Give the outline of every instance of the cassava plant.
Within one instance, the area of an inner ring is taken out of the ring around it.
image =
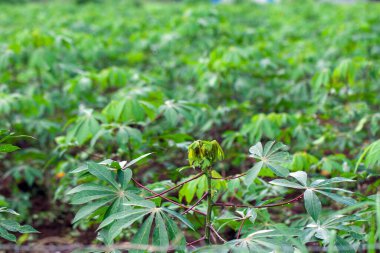
[[[38,231],[29,225],[21,225],[16,221],[7,217],[10,215],[20,215],[13,210],[8,208],[5,206],[0,206],[0,237],[5,239],[9,241],[16,242],[17,239],[13,232],[25,234],[34,233],[38,233]],[[0,158],[3,159],[1,155],[13,152],[21,148],[17,146],[6,142],[14,138],[27,137],[25,136],[18,136],[13,133],[9,131],[4,129],[0,129]]]
[[[143,185],[133,177],[131,166],[151,154],[146,154],[130,162],[119,162],[108,160],[98,163],[90,162],[72,172],[82,174],[80,178],[83,183],[68,192],[74,205],[82,205],[72,222],[77,223],[86,218],[93,218],[101,224],[98,226],[99,236],[109,251],[116,252],[125,248],[132,252],[158,251],[163,252],[169,251],[184,252],[198,245],[206,244],[206,248],[198,248],[197,251],[209,252],[216,250],[223,252],[269,252],[277,249],[291,252],[295,250],[306,251],[305,245],[312,243],[339,251],[350,252],[354,251],[355,244],[362,238],[359,232],[347,225],[361,218],[354,215],[322,215],[322,205],[319,197],[325,196],[335,201],[348,205],[356,204],[354,199],[332,192],[351,193],[347,190],[338,188],[334,184],[352,182],[353,180],[340,177],[321,179],[309,182],[307,174],[303,171],[289,172],[286,166],[290,157],[285,145],[271,141],[263,146],[260,141],[249,149],[250,155],[256,162],[251,169],[241,174],[223,177],[214,169],[219,161],[224,160],[224,152],[216,140],[210,141],[197,140],[188,146],[188,163],[197,173],[184,179],[179,183],[164,190],[160,184]],[[257,177],[262,169],[268,169],[282,179],[272,180],[269,185],[292,188],[299,192],[288,199],[280,201],[276,198],[253,204],[248,202],[242,203],[235,201],[225,201],[222,181],[226,186],[229,181],[238,180],[240,187],[250,187],[263,181]],[[274,224],[270,228],[258,222],[261,214],[259,210],[279,207],[296,202],[302,202],[310,218],[301,215],[297,225],[289,227],[282,224]],[[235,238],[224,238],[220,231],[229,223],[235,223]],[[180,195],[185,195],[187,201],[191,202],[196,193],[198,200],[190,205],[183,204],[181,199],[169,194],[181,188]],[[131,244],[114,244],[123,235],[130,235],[135,232]],[[184,234],[184,228],[197,231]],[[230,213],[230,208],[235,209],[236,216]],[[195,236],[199,237],[190,241]],[[158,187],[161,191],[157,192]]]

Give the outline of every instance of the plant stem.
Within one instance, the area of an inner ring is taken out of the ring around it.
[[[204,174],[203,173],[199,173],[199,174],[179,184],[164,191],[160,193],[158,193],[152,196],[147,197],[146,199],[150,199],[158,197],[160,197],[166,193],[175,189],[183,185],[200,177]]]
[[[196,243],[204,240],[205,238],[205,236],[203,236],[203,237],[199,239],[192,242],[186,244],[186,246],[191,246]]]
[[[241,223],[241,224],[239,228],[238,234],[237,235],[237,239],[239,239],[241,234],[242,229],[244,224],[247,219],[244,219]]]
[[[273,204],[261,205],[257,206],[251,205],[246,205],[230,203],[214,203],[214,206],[231,207],[240,207],[255,208],[259,209],[261,208],[274,207],[281,206],[295,202],[299,200],[303,197],[304,193],[303,193],[290,200],[277,203]]]
[[[177,202],[170,199],[164,196],[158,196],[161,198],[183,208],[187,209],[191,208],[190,207]],[[153,191],[143,185],[133,178],[130,179],[139,187],[151,193],[155,194],[157,193]],[[206,213],[202,212],[198,210],[194,209],[193,212],[206,216]]]
[[[211,177],[212,179],[217,180],[227,180],[236,179],[242,177],[246,175],[246,173],[242,173],[242,174],[231,176],[218,178],[214,177]]]
[[[197,206],[207,195],[208,193],[206,192],[196,203],[182,213],[182,215],[186,214],[187,213]]]
[[[224,243],[228,242],[223,238],[220,236],[220,235],[212,225],[210,227],[213,233]]]
[[[206,173],[207,181],[207,186],[208,190],[207,195],[207,211],[205,225],[205,239],[207,244],[210,244],[211,242],[210,238],[211,232],[211,218],[212,208],[213,206],[211,192],[212,194],[212,189],[211,180],[212,182],[211,174],[211,170],[209,167],[207,170],[208,172]]]

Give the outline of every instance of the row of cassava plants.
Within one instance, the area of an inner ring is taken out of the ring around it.
[[[103,1],[79,7],[69,1],[51,1],[47,4],[2,5],[0,48],[0,127],[35,136],[39,142],[23,142],[23,149],[4,162],[0,161],[4,189],[11,192],[11,197],[5,197],[10,207],[20,213],[20,219],[42,225],[56,220],[67,207],[56,200],[63,198],[65,189],[72,186],[76,180],[67,175],[71,168],[84,161],[96,159],[98,154],[108,157],[125,157],[129,160],[139,154],[155,151],[157,155],[152,162],[166,168],[167,178],[173,181],[177,180],[177,150],[191,140],[223,136],[222,148],[228,150],[223,167],[245,169],[244,148],[262,139],[275,139],[291,145],[294,155],[290,171],[303,170],[311,177],[320,173],[329,177],[341,175],[357,179],[363,187],[374,192],[380,181],[368,183],[377,172],[378,167],[355,166],[356,155],[366,146],[379,138],[379,50],[380,36],[377,32],[379,5],[367,3],[351,5],[333,5],[311,1],[287,1],[274,5],[252,5],[251,0],[241,4],[216,5],[200,4],[163,4],[146,1],[138,7],[128,1]],[[41,197],[37,192],[46,192],[46,201],[52,209],[34,214],[33,202]],[[192,201],[192,192],[185,187],[180,190],[180,198]],[[250,186],[248,195],[264,195],[262,191]],[[144,177],[157,182],[157,174],[150,170]],[[218,182],[215,187],[223,187],[224,182]]]
[[[0,237],[12,242],[16,242],[17,240],[15,233],[19,233],[26,234],[35,233],[39,232],[29,225],[21,225],[16,221],[8,216],[18,216],[19,214],[13,210],[8,208],[7,206],[0,206]],[[8,143],[10,140],[18,138],[26,137],[28,136],[23,136],[17,135],[4,129],[0,129],[0,158],[5,154],[13,152],[21,148],[12,144]]]
[[[354,183],[351,179],[340,177],[325,179],[310,180],[304,171],[289,172],[286,166],[290,157],[286,146],[281,143],[270,141],[263,145],[260,141],[249,149],[250,157],[256,160],[252,168],[241,174],[222,177],[214,169],[217,162],[223,160],[224,153],[217,141],[209,141],[197,140],[188,147],[189,168],[196,173],[168,189],[156,192],[139,182],[133,175],[131,166],[151,154],[146,154],[130,162],[107,160],[99,163],[89,162],[72,172],[80,174],[81,184],[69,191],[72,205],[82,205],[72,223],[77,223],[84,219],[92,218],[100,222],[97,231],[100,239],[105,245],[104,249],[114,252],[127,249],[131,252],[157,251],[162,252],[170,251],[183,252],[190,250],[202,252],[269,252],[274,251],[283,252],[306,251],[312,246],[334,252],[355,252],[365,245],[365,236],[360,228],[352,224],[366,217],[353,214],[344,215],[334,212],[323,215],[320,197],[326,197],[334,201],[351,207],[358,204],[355,200],[345,195],[353,193],[339,186],[339,184]],[[240,187],[249,187],[260,179],[256,177],[262,169],[268,169],[281,178],[270,181],[271,185],[295,189],[294,194],[289,194],[285,200],[266,199],[260,203],[244,203],[223,201],[223,191],[217,187],[215,182],[237,180],[243,182]],[[299,215],[299,221],[293,221],[297,226],[286,226],[278,221],[273,221],[269,229],[259,229],[264,226],[258,220],[259,210],[273,208],[283,209],[283,206],[303,202],[309,218]],[[190,184],[195,189],[196,184],[202,184],[197,200],[190,204],[184,204],[173,197],[173,192]],[[238,222],[234,238],[224,238],[223,227],[230,222]],[[116,244],[125,230],[134,231],[133,239],[127,244]],[[231,214],[232,209],[234,214],[223,217],[223,225],[216,221],[227,211]],[[197,223],[201,223],[202,230],[194,231]],[[195,236],[189,237],[186,228]],[[244,224],[251,224],[245,228],[243,233]]]

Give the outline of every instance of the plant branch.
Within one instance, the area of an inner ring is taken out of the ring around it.
[[[210,227],[210,228],[215,235],[222,241],[224,242],[222,243],[226,243],[227,241],[219,235],[219,234],[216,230],[211,224]]]
[[[201,241],[205,240],[205,236],[201,237],[201,238],[194,241],[186,244],[186,246],[191,246],[196,243]]]
[[[202,173],[204,172],[200,173],[194,177],[191,178],[179,184],[164,191],[160,193],[155,193],[155,195],[147,197],[146,199],[150,199],[162,196],[163,195],[166,193],[171,191],[183,185],[200,177],[205,173]]]
[[[241,234],[242,229],[244,224],[247,219],[246,217],[245,219],[243,219],[239,228],[237,236],[237,239],[239,239]]]
[[[187,206],[172,200],[166,197],[162,196],[159,196],[163,199],[183,208],[187,209],[191,208]],[[139,187],[153,194],[155,194],[157,193],[153,191],[143,185],[137,181],[133,178],[132,177],[132,181]],[[206,213],[199,211],[195,209],[193,211],[204,216],[206,216]]]
[[[205,223],[205,239],[208,245],[209,244],[210,246],[211,224],[211,219],[213,204],[212,197],[211,192],[212,194],[212,187],[211,170],[212,169],[208,168],[206,176],[207,176],[207,213]]]
[[[249,205],[245,205],[230,203],[214,203],[214,206],[233,207],[240,207],[255,208],[260,209],[258,208],[263,208],[280,206],[298,201],[300,199],[303,197],[304,193],[303,193],[290,200],[277,203],[273,204],[262,205],[256,206]]]
[[[218,180],[229,180],[238,178],[242,177],[246,175],[246,173],[242,173],[242,174],[235,175],[233,176],[223,177],[221,178],[211,177],[211,179]]]
[[[196,206],[207,196],[208,192],[206,192],[196,203],[182,213],[182,215],[183,215],[189,212],[190,211]]]

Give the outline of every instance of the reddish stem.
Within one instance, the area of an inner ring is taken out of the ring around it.
[[[222,238],[216,230],[211,224],[210,227],[212,231],[219,239],[225,243],[226,242],[228,242],[223,238]]]
[[[183,215],[189,212],[190,211],[196,206],[207,196],[208,192],[206,192],[196,203],[182,213],[182,215]]]
[[[238,234],[237,235],[237,239],[239,239],[241,234],[242,229],[244,224],[247,219],[246,217],[242,222],[239,228]]]
[[[204,174],[203,172],[199,174],[194,177],[187,180],[179,184],[164,191],[160,193],[155,193],[155,195],[147,197],[146,199],[150,199],[158,197],[160,197],[166,193],[171,191],[183,185],[200,177]]]
[[[160,196],[161,198],[166,200],[176,205],[186,209],[191,208],[187,206],[172,200],[166,197],[162,196]],[[153,191],[143,185],[137,181],[133,178],[132,179],[136,185],[145,190],[153,194],[155,194],[157,193]],[[206,216],[206,213],[199,211],[195,209],[194,212],[195,212],[204,216]]]
[[[280,206],[294,202],[295,202],[303,197],[303,193],[298,196],[290,200],[273,204],[263,205],[258,206],[246,205],[237,204],[229,203],[214,203],[215,206],[234,207],[239,207],[256,208],[262,208],[273,207]]]
[[[242,174],[231,176],[219,178],[213,177],[211,177],[211,179],[218,180],[229,180],[238,178],[242,177],[246,175],[246,173],[242,173]]]
[[[192,242],[186,244],[186,246],[191,246],[196,243],[204,240],[205,238],[205,236],[203,236],[203,237],[199,239]]]

